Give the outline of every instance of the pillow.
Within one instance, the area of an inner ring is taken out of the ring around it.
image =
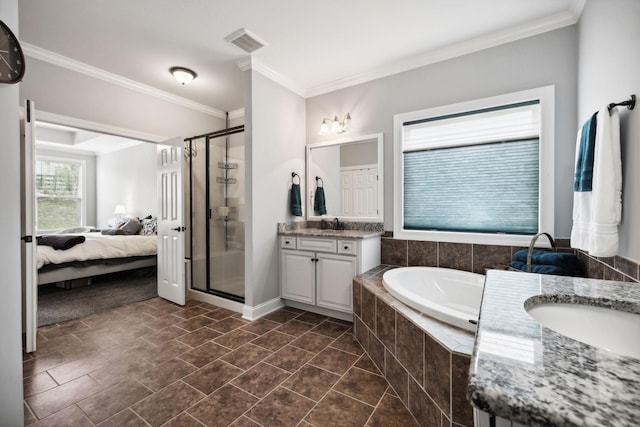
[[[150,215],[149,216],[142,219],[141,222],[142,227],[140,231],[140,234],[145,235],[153,235],[157,234],[157,218]]]
[[[138,234],[138,232],[142,229],[142,225],[138,219],[136,218],[130,218],[127,222],[120,227],[119,228],[123,233],[129,235],[133,235]]]

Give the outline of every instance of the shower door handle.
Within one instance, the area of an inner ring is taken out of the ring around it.
[[[178,227],[172,228],[170,229],[174,231],[182,232],[186,230],[186,227],[182,226]]]

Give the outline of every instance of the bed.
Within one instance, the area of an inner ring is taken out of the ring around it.
[[[104,274],[155,266],[157,262],[157,235],[153,234],[147,235],[104,235],[99,232],[89,232],[85,233],[68,233],[57,235],[79,240],[85,240],[67,249],[59,249],[38,243],[37,251],[38,285],[60,282],[65,282]]]

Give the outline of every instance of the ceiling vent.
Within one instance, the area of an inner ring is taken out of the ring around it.
[[[257,50],[267,45],[267,43],[262,40],[254,34],[244,28],[242,28],[225,37],[225,40],[233,44],[248,53],[252,53]]]

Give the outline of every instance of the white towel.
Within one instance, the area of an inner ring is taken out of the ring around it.
[[[621,218],[622,203],[621,199],[622,179],[619,115],[615,108],[610,112],[606,106],[598,112],[594,158],[592,192],[574,192],[573,217],[573,226],[571,234],[571,247],[587,251],[590,255],[600,257],[608,257],[616,255],[618,248],[618,228]],[[576,147],[576,161],[580,142],[580,132]]]

